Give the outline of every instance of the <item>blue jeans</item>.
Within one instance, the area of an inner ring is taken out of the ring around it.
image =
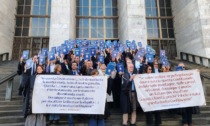
[[[105,126],[104,119],[96,120],[98,119],[90,118],[89,121],[89,126]]]
[[[69,126],[74,126],[73,119],[72,115],[70,113],[68,117]]]
[[[50,121],[59,120],[60,120],[60,115],[58,114],[50,114],[49,119]]]

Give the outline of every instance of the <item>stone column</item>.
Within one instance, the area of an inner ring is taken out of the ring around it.
[[[142,42],[143,46],[146,46],[147,44],[147,36],[146,21],[145,4],[145,0],[118,0],[118,14],[119,18],[118,21],[119,33],[119,37],[120,41],[124,42],[127,40],[134,40],[137,42]]]
[[[17,1],[15,0],[1,0],[0,15],[0,45],[1,49],[0,50],[0,54],[4,53],[9,52],[9,59],[11,59],[13,43],[14,38],[15,26],[16,22],[15,19],[15,15],[17,11],[16,12],[17,5]]]
[[[50,37],[49,48],[53,47],[54,46],[58,46],[64,42],[64,40],[66,40],[70,38],[73,39],[75,39],[76,33],[75,35],[76,27],[76,17],[75,19],[76,11],[76,1],[74,0],[52,0],[51,9],[51,20],[50,33]]]
[[[176,44],[178,56],[180,56],[180,52],[184,52],[196,55],[210,58],[210,15],[210,11],[209,4],[208,0],[172,0],[172,7],[174,19],[174,26],[175,30]]]

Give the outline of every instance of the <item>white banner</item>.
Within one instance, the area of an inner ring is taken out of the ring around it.
[[[136,75],[135,79],[134,80],[137,94],[138,100],[144,112],[157,110],[161,110],[175,108],[179,108],[197,106],[201,106],[206,105],[206,103],[202,85],[199,72],[195,70],[186,70],[188,71],[171,72],[155,74],[144,74]]]
[[[32,104],[32,112],[35,113],[61,113],[84,114],[104,114],[105,104],[106,99],[107,81],[107,77],[105,76],[76,76],[54,75],[37,75],[35,81],[33,93]]]

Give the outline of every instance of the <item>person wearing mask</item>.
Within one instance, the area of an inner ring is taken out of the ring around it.
[[[26,108],[27,115],[25,123],[25,126],[46,126],[46,118],[44,114],[32,114],[32,97],[34,84],[35,78],[34,79],[30,81],[30,90],[27,94],[26,100],[27,99],[25,103],[27,107]],[[35,77],[36,75],[40,75],[44,74],[44,70],[43,66],[39,65],[37,67]]]
[[[136,115],[137,101],[137,97],[135,87],[134,80],[136,72],[135,74],[134,70],[134,66],[131,62],[130,64],[127,64],[127,70],[122,77],[122,81],[121,102],[121,109],[123,116],[123,126],[127,126],[128,118],[128,113],[131,113],[131,126],[136,126]]]
[[[58,124],[60,119],[60,115],[58,114],[50,114],[49,117],[49,121],[50,121],[48,125],[51,125],[53,122],[54,120],[56,124]],[[57,75],[61,75],[61,73],[62,69],[60,64],[56,64],[54,70],[54,74]]]
[[[161,120],[161,116],[159,111],[155,111],[151,112],[146,112],[146,120],[147,126],[160,126],[161,122],[162,124]],[[148,65],[145,69],[145,73],[148,74],[154,73],[151,71],[153,71],[151,66]],[[155,116],[155,124],[153,118],[153,117],[153,113]],[[157,66],[154,66],[155,70],[156,68],[155,67]],[[156,63],[157,62],[153,63],[156,64]]]
[[[200,110],[198,106],[196,106],[192,107],[180,108],[179,111],[180,111],[182,116],[182,120],[183,126],[194,126],[192,119],[192,115],[195,114],[199,114],[200,112]],[[185,64],[181,62],[182,63],[177,64],[179,65],[177,66],[182,68],[180,69],[181,71],[185,70]]]

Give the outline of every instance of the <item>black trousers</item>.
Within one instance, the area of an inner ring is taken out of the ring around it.
[[[146,123],[149,125],[153,125],[153,124],[157,125],[161,124],[161,115],[159,111],[156,111],[152,112],[146,112]],[[155,117],[155,121],[154,123],[153,117],[153,113]]]
[[[182,123],[184,124],[188,124],[188,125],[192,124],[192,108],[185,108],[185,111],[182,115]]]

